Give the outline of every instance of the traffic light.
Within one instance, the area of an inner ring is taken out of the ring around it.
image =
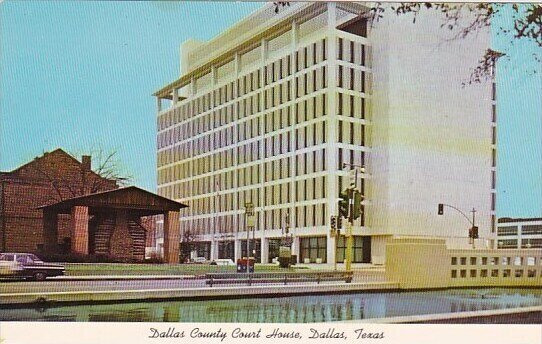
[[[353,214],[352,219],[355,220],[361,216],[362,210],[361,202],[363,197],[359,191],[355,190],[354,191],[354,195]]]
[[[478,239],[479,237],[478,232],[478,228],[477,226],[473,226],[473,227],[469,229],[469,237],[474,239]]]
[[[340,231],[340,230],[342,227],[342,219],[339,215],[337,218],[337,227],[339,233]]]
[[[340,193],[339,204],[339,217],[346,218],[348,218],[349,212],[349,198],[348,191],[345,191]]]
[[[444,204],[438,204],[438,215],[443,215],[444,209]]]
[[[331,229],[335,229],[337,228],[336,225],[336,216],[331,216],[330,220],[331,228]]]

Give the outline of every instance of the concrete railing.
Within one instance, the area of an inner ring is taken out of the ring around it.
[[[449,266],[451,286],[538,286],[542,285],[542,250],[538,249],[513,249],[485,250],[466,250],[449,250],[450,259]]]
[[[445,239],[405,238],[395,238],[388,241],[386,248],[386,276],[388,281],[398,282],[402,289],[444,288],[455,287],[528,286],[542,286],[542,251],[538,249],[512,249],[508,250],[482,249],[448,249]]]

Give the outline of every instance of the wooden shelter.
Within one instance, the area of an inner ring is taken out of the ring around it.
[[[166,263],[179,263],[179,255],[180,229],[179,224],[179,210],[187,206],[136,187],[132,186],[124,188],[67,199],[57,203],[41,207],[43,211],[43,222],[45,245],[46,251],[56,251],[58,238],[58,214],[71,214],[70,247],[71,253],[84,254],[102,254],[117,258],[136,261],[144,260],[146,231],[141,224],[141,217],[156,215],[164,215],[164,258]]]

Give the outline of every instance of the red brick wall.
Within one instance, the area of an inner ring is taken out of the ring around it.
[[[117,188],[116,183],[112,181],[106,180],[89,171],[83,171],[79,162],[61,150],[57,150],[41,157],[9,173],[0,173],[0,251],[13,251],[36,252],[39,244],[43,244],[43,213],[38,207],[58,202],[63,199],[79,196],[94,191],[103,191]],[[64,237],[70,237],[69,216],[59,215],[58,242],[62,242]]]

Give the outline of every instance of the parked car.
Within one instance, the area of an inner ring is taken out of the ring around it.
[[[34,254],[26,253],[0,253],[0,277],[5,278],[15,278],[32,279],[38,281],[42,281],[49,277],[65,275],[65,266],[58,264],[46,263],[44,262]]]
[[[196,257],[192,259],[192,262],[195,263],[204,263],[208,260],[204,257]]]
[[[236,265],[233,261],[232,259],[216,259],[210,263],[210,265],[227,266],[234,266]]]

